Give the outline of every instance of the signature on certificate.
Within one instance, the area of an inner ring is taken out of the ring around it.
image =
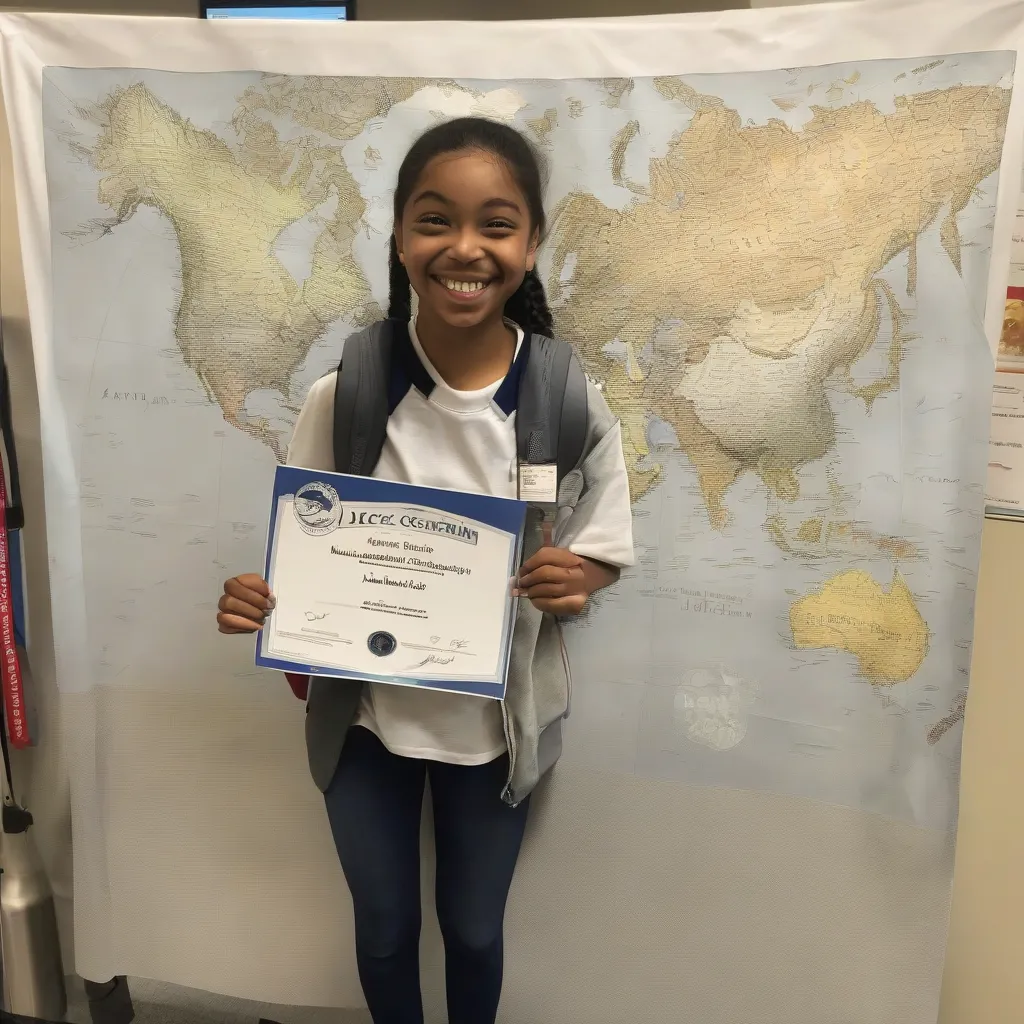
[[[307,610],[305,613],[305,617],[308,622],[320,621],[326,618],[330,614],[327,612],[319,613]]]
[[[415,668],[422,668],[428,665],[440,665],[442,666],[450,664],[455,661],[455,655],[447,655],[443,656],[435,654],[430,654],[420,662],[411,667]]]

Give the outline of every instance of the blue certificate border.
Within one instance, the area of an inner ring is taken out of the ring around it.
[[[353,503],[418,505],[482,523],[513,537],[509,578],[516,572],[521,555],[528,504],[517,500],[450,490],[409,485],[390,481],[290,466],[278,466],[275,474],[263,578],[270,579],[281,498],[293,495],[306,484],[321,481],[331,485],[342,501]],[[467,694],[503,700],[516,616],[516,602],[511,599],[507,608],[502,657],[502,682],[434,679],[419,680],[409,677],[353,672],[340,676],[322,666],[290,661],[263,653],[264,633],[260,632],[257,637],[255,662],[257,666],[284,672],[322,677],[386,683]]]

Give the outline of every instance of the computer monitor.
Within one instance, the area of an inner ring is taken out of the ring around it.
[[[205,19],[273,19],[311,21],[350,21],[355,19],[355,0],[306,0],[302,2],[291,2],[279,0],[200,0],[200,16]]]

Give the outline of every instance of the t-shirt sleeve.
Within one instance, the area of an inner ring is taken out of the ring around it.
[[[333,432],[336,372],[319,379],[313,384],[297,419],[287,454],[287,464],[313,470],[334,471]]]
[[[577,555],[618,567],[625,567],[634,564],[631,508],[628,477],[623,454],[620,423],[615,419],[585,458],[580,468],[583,478],[583,487],[575,506],[567,518],[556,525],[553,541],[558,546],[567,548]]]

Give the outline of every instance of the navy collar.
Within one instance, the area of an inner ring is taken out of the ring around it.
[[[509,370],[494,396],[493,401],[508,418],[517,409],[520,383],[529,358],[532,337],[530,332],[524,329],[524,335],[523,340]]]
[[[417,354],[410,337],[408,323],[396,322],[392,349],[391,370],[388,395],[389,415],[393,414],[411,387],[415,387],[425,398],[429,398],[435,386],[435,382]],[[492,400],[507,417],[516,411],[520,385],[529,357],[531,346],[531,332],[524,330],[523,340],[509,369]]]

